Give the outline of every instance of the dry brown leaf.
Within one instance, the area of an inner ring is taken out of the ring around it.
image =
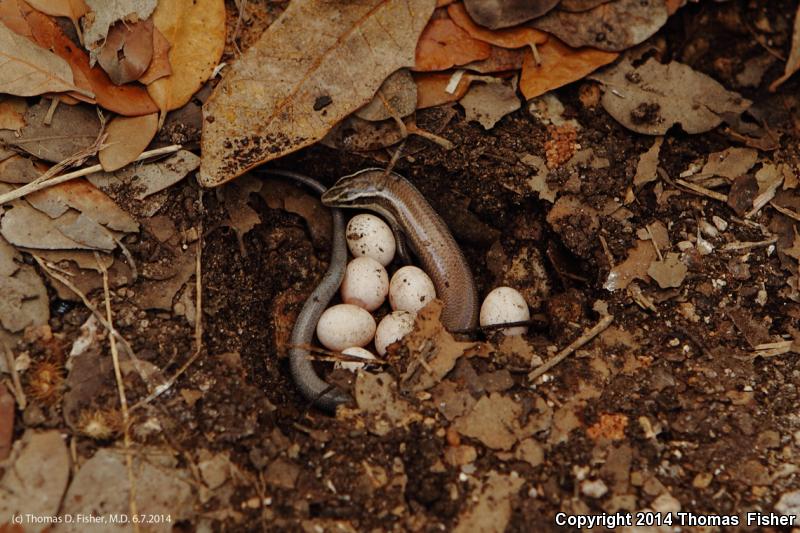
[[[70,19],[77,30],[80,31],[79,20],[82,17],[90,10],[84,0],[26,0],[26,3],[39,11],[51,16],[58,17],[66,17]]]
[[[473,491],[464,509],[459,516],[453,533],[470,533],[477,532],[492,533],[506,531],[514,506],[512,501],[525,483],[525,479],[514,472],[510,474],[502,474],[495,471],[490,471],[485,482],[480,483]]]
[[[633,179],[633,184],[637,189],[648,183],[657,179],[657,169],[659,162],[660,149],[664,138],[659,135],[655,140],[650,148],[640,156],[637,166],[635,175]]]
[[[106,109],[125,116],[135,116],[157,112],[158,108],[143,88],[135,85],[115,86],[101,67],[89,67],[89,55],[68,38],[53,19],[35,10],[25,12],[25,18],[28,30],[39,45],[52,50],[59,56],[69,62],[77,86],[89,86],[98,104]]]
[[[604,108],[625,127],[636,132],[653,135],[664,135],[674,124],[680,124],[684,131],[691,134],[708,131],[721,123],[724,115],[737,116],[749,108],[751,102],[735,92],[729,91],[711,77],[696,71],[687,65],[675,61],[662,65],[656,58],[652,58],[637,68],[627,59],[591,77],[605,84],[606,89],[601,101]]]
[[[0,0],[0,21],[7,27],[19,35],[27,38],[33,40],[33,36],[27,20],[24,13],[30,9],[28,5],[19,0]]]
[[[355,112],[356,116],[362,119],[372,121],[379,121],[388,119],[394,116],[405,117],[415,111],[417,99],[416,86],[410,72],[406,69],[401,69],[388,77],[381,86],[375,97],[366,105]],[[391,110],[387,108],[387,103]]]
[[[769,89],[772,92],[776,91],[778,87],[791,77],[800,67],[800,6],[798,6],[795,16],[792,40],[789,56],[785,66],[783,75],[770,84]]]
[[[653,261],[647,270],[647,274],[657,282],[660,287],[664,289],[674,287],[680,287],[688,272],[687,266],[680,261],[680,254],[671,252],[665,256],[663,260]]]
[[[707,163],[702,167],[701,174],[712,176],[721,176],[730,179],[735,179],[749,171],[757,161],[758,157],[758,151],[752,148],[730,147],[720,152],[716,152],[709,154]]]
[[[407,137],[394,119],[377,122],[372,122],[361,119],[354,115],[351,115],[335,126],[319,143],[335,149],[353,152],[360,152],[378,150],[395,144]],[[403,121],[408,125],[413,116]]]
[[[417,314],[413,331],[403,338],[402,344],[407,346],[412,355],[408,366],[400,382],[404,390],[416,391],[427,390],[441,381],[453,368],[460,357],[469,349],[476,345],[472,342],[459,342],[441,325],[440,318],[443,305],[440,300],[433,300]]]
[[[153,56],[150,65],[143,75],[137,80],[141,83],[147,85],[158,79],[162,78],[171,74],[172,70],[169,58],[169,53],[171,46],[169,42],[157,28],[154,28],[153,35]]]
[[[607,51],[622,51],[642,42],[651,36],[664,25],[668,17],[668,12],[664,0],[615,0],[582,12],[570,12],[557,9],[534,21],[533,26],[556,36],[573,48],[588,46]]]
[[[625,288],[635,279],[648,280],[647,272],[650,266],[656,259],[657,255],[654,246],[650,241],[642,240],[637,240],[633,249],[629,250],[627,259],[623,262],[615,266],[611,271],[604,285],[607,290],[612,291]]]
[[[470,121],[477,121],[487,130],[493,128],[496,123],[506,115],[515,111],[521,107],[521,103],[515,89],[516,79],[512,80],[499,81],[491,83],[483,83],[472,86],[460,102],[465,111],[465,120]]]
[[[39,431],[28,428],[14,447],[10,463],[14,467],[5,469],[4,475],[0,481],[0,515],[7,517],[29,513],[38,516],[53,516],[57,514],[70,477],[70,459],[66,444],[58,430]],[[18,531],[33,531],[37,528],[24,528],[20,527]],[[8,530],[13,530],[15,526],[11,526]]]
[[[547,34],[533,28],[522,26],[500,30],[488,30],[476,24],[469,16],[463,4],[451,4],[446,11],[453,22],[467,32],[472,37],[500,47],[509,48],[519,48],[544,43],[549,38]]]
[[[46,288],[36,272],[31,266],[25,265],[19,252],[3,238],[0,236],[0,294],[4,294],[0,301],[0,326],[11,334],[21,331],[30,326],[46,324],[49,318],[49,302]]]
[[[31,194],[27,198],[34,207],[43,211],[53,218],[59,217],[71,208],[80,212],[112,230],[124,232],[135,232],[139,231],[139,225],[135,220],[104,193],[86,180],[81,178],[53,186]]]
[[[558,4],[559,0],[464,0],[465,7],[473,21],[483,26],[493,29],[505,28],[517,25],[545,14]]]
[[[369,431],[380,436],[386,435],[395,428],[407,426],[411,423],[420,421],[423,417],[414,410],[411,404],[402,398],[398,392],[396,384],[392,376],[387,373],[373,374],[361,371],[356,378],[354,395],[357,405],[366,414]]]
[[[153,23],[149,20],[132,23],[117,22],[110,30],[103,44],[96,53],[98,62],[108,75],[114,84],[120,85],[134,81],[140,78],[148,68],[153,56]]]
[[[39,177],[46,169],[41,170],[37,169],[32,160],[22,156],[14,155],[0,163],[0,182],[12,184],[21,184],[28,183]]]
[[[201,171],[198,179],[205,186],[219,185],[264,162],[281,156],[318,141],[337,123],[370,100],[386,77],[396,70],[414,65],[414,46],[434,6],[434,0],[372,0],[358,4],[348,4],[346,8],[320,0],[294,0],[284,12],[230,70],[204,106]],[[303,47],[297,45],[298,36],[302,36]]]
[[[0,220],[0,233],[7,241],[15,246],[38,249],[76,249],[87,248],[62,234],[58,229],[57,223],[44,213],[34,208],[23,200],[9,202],[13,208],[5,212]]]
[[[46,125],[44,121],[50,107],[50,102],[43,98],[40,102],[28,108],[25,118],[27,124],[18,134],[7,130],[0,130],[0,142],[25,151],[38,158],[53,162],[59,162],[74,154],[91,146],[95,141],[100,131],[100,124],[96,111],[83,106],[73,106],[59,105],[52,118],[51,124]]]
[[[452,92],[448,92],[447,88],[454,73],[434,73],[415,73],[414,78],[417,88],[417,109],[422,109],[460,100],[463,95],[467,92],[474,78],[471,74],[466,74],[462,75]]]
[[[27,104],[24,98],[11,96],[0,96],[0,129],[4,129],[18,131],[22,129],[26,124],[24,117],[27,109]]]
[[[517,441],[545,428],[549,423],[549,416],[529,416],[524,426],[522,422],[523,405],[510,397],[499,393],[492,393],[479,399],[469,413],[457,419],[452,426],[457,431],[462,435],[477,439],[490,448],[497,450],[511,450]],[[539,399],[537,403],[537,410],[546,413],[549,409],[544,401]]]
[[[0,23],[0,92],[20,96],[32,96],[50,92],[57,92],[74,91],[91,96],[90,92],[81,89],[74,84],[74,79],[71,68],[66,61],[50,51],[40,47],[9,29]]]
[[[489,44],[483,41],[475,39],[451,20],[446,18],[431,20],[425,28],[417,44],[414,71],[435,71],[444,70],[455,66],[486,59],[490,56],[491,48]]]
[[[99,151],[98,157],[104,171],[112,172],[121,168],[134,161],[147,147],[155,135],[158,127],[158,115],[154,113],[137,117],[117,117],[110,122],[106,130],[107,136],[104,148]]]
[[[190,172],[194,170],[199,166],[200,158],[191,152],[184,150],[180,150],[169,158],[155,162],[129,166],[112,173],[100,172],[87,176],[88,180],[97,187],[107,192],[125,187],[131,190],[130,196],[138,200],[142,200],[165,189],[181,180]]]
[[[202,86],[211,75],[222,55],[226,37],[224,0],[196,0],[192,3],[181,0],[161,0],[153,16],[154,25],[163,35],[171,45],[168,55],[172,73],[149,84],[147,90],[162,112],[173,110],[185,105]]]
[[[535,98],[552,90],[583,78],[598,68],[615,60],[619,54],[588,48],[577,49],[569,47],[556,38],[552,37],[545,43],[538,46],[541,63],[537,64],[531,51],[526,52],[525,58],[520,79],[520,90],[527,99]]]
[[[85,0],[91,11],[83,20],[84,30],[84,43],[87,48],[94,49],[99,43],[105,39],[112,25],[118,21],[133,22],[148,19],[156,7],[158,0]]]

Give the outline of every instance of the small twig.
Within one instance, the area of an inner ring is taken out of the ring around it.
[[[16,368],[14,357],[10,349],[2,342],[0,342],[0,346],[4,354],[8,370],[11,375],[13,386],[13,392],[17,403],[20,409],[24,411],[27,405],[26,396],[23,389],[19,375]]]
[[[609,268],[612,269],[615,267],[615,263],[614,258],[611,252],[607,242],[603,235],[599,235],[599,239],[600,241],[609,264]]]
[[[615,318],[611,314],[605,316],[593,327],[585,332],[577,339],[551,359],[531,372],[527,377],[533,382],[542,375],[558,364],[576,350],[587,343],[607,328],[608,328]]]
[[[690,191],[702,196],[705,196],[722,202],[727,203],[728,199],[727,195],[709,189],[686,181],[682,179],[676,179],[674,182],[684,187]]]
[[[790,209],[777,205],[774,201],[770,201],[770,205],[780,213],[791,218],[795,220],[800,221],[800,213]]]
[[[46,173],[32,182],[7,193],[0,195],[0,205],[1,205],[40,190],[103,170],[101,165],[99,164],[48,179],[39,179],[48,174]],[[181,145],[171,145],[169,146],[143,152],[134,162],[166,154],[174,153],[181,149]]]
[[[57,272],[45,261],[39,256],[35,254],[31,254],[34,259],[45,272],[51,277],[62,283],[81,299],[84,304],[97,318],[99,322],[103,325],[110,335],[116,336],[118,341],[122,344],[132,362],[134,367],[145,384],[148,390],[153,390],[154,387],[146,372],[142,368],[140,362],[129,342],[117,331],[109,324],[101,312],[96,308],[84,293],[77,288],[68,278]]]
[[[202,219],[199,225],[199,239],[197,243],[196,262],[196,282],[195,286],[196,290],[195,319],[195,353],[199,353],[202,351],[203,319],[202,278],[202,267],[203,231]],[[199,202],[202,210],[202,189],[200,189],[199,194],[200,197]]]
[[[51,103],[47,112],[43,120],[43,123],[48,126],[51,124],[53,116],[61,100],[57,97],[51,98]]]
[[[726,251],[730,251],[748,249],[756,248],[761,247],[768,246],[777,242],[778,238],[774,236],[773,238],[761,241],[751,242],[741,242],[741,241],[729,243],[723,246],[720,250]]]
[[[112,359],[120,403],[123,421],[123,442],[125,450],[126,464],[130,487],[129,496],[129,509],[132,517],[138,515],[136,499],[136,484],[133,467],[133,458],[130,452],[131,445],[130,428],[130,417],[123,378],[120,366],[119,355],[115,335],[109,335]],[[110,298],[108,272],[99,255],[96,251],[94,255],[96,262],[102,273],[106,318],[112,332],[113,330],[113,321]],[[139,532],[138,521],[134,520],[132,524],[135,532]]]
[[[650,224],[646,224],[645,228],[650,238],[652,244],[656,252],[659,261],[663,262],[663,257],[661,252],[656,242],[656,240],[650,228]]]
[[[537,46],[535,42],[531,42],[530,45],[531,50],[537,67],[541,67],[542,63],[541,57]]]

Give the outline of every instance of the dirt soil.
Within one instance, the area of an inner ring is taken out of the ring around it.
[[[565,108],[563,116],[580,124],[573,140],[568,127],[548,124],[525,106],[488,131],[464,120],[460,107],[419,111],[416,124],[453,142],[449,151],[419,137],[409,140],[395,169],[414,183],[446,220],[466,254],[482,295],[503,281],[512,263],[521,261],[528,274],[513,281],[539,304],[527,339],[545,361],[599,321],[594,302],[604,301],[615,322],[596,340],[535,381],[503,358],[479,357],[461,360],[448,381],[477,400],[501,392],[522,406],[521,418],[545,420],[532,436],[543,455],[536,461],[451,431],[452,420],[422,394],[405,397],[421,416],[380,436],[355,414],[334,418],[310,407],[297,391],[287,370],[286,339],[294,316],[327,267],[326,241],[315,242],[302,216],[271,207],[254,194],[249,203],[262,220],[240,241],[214,191],[201,191],[193,179],[173,188],[165,212],[179,231],[202,228],[203,350],[167,392],[133,412],[135,427],[156,419],[161,431],[134,431],[134,446],[166,445],[181,453],[181,466],[193,469],[199,450],[226,455],[232,464],[229,492],[210,490],[200,513],[212,530],[367,531],[381,529],[436,531],[453,529],[461,516],[478,503],[481,484],[490,472],[521,480],[520,490],[497,505],[509,505],[508,531],[555,531],[555,513],[599,513],[652,508],[718,514],[771,511],[782,494],[800,488],[796,465],[800,451],[800,363],[794,351],[773,357],[756,356],[754,346],[800,327],[800,304],[790,297],[786,260],[771,244],[726,250],[725,244],[765,240],[761,228],[787,222],[775,210],[764,209],[747,223],[725,203],[681,189],[662,179],[647,184],[623,207],[640,155],[651,147],[654,138],[626,131],[603,110],[595,82],[583,81],[554,92]],[[756,88],[736,82],[748,59],[787,51],[796,1],[704,3],[685,6],[651,42],[662,61],[677,58],[754,101],[770,129],[782,135],[779,148],[762,154],[797,171],[800,113],[797,76],[771,94],[766,86],[782,72],[783,60],[773,61]],[[612,292],[603,287],[613,267],[623,263],[636,245],[638,230],[662,223],[673,250],[679,241],[697,241],[698,226],[715,216],[727,222],[725,230],[704,238],[715,247],[708,255],[691,248],[688,274],[678,287],[662,289],[652,279]],[[170,313],[138,310],[124,289],[111,292],[117,326],[139,355],[170,377],[190,358],[195,327]],[[360,168],[385,164],[392,151],[361,155],[315,146],[276,162],[275,167],[305,172],[328,184]],[[742,144],[724,127],[692,137],[673,127],[661,147],[660,165],[671,181],[707,154]],[[529,153],[556,163],[548,183],[579,202],[582,208],[552,217],[555,207],[525,185],[535,170],[520,160]],[[51,328],[60,338],[75,339],[88,310],[53,298]],[[33,403],[17,425],[17,436],[28,426],[63,427],[60,407]],[[253,10],[240,35],[239,46],[246,47],[278,10],[253,2]],[[137,261],[157,261],[158,247],[145,236],[130,247]],[[97,389],[96,406],[116,405],[116,390],[112,379]],[[126,381],[131,404],[147,395],[141,382],[130,373]],[[76,455],[89,456],[106,442],[77,437]],[[771,29],[770,42],[758,42],[753,27],[766,20]],[[474,460],[459,464],[453,449],[468,450],[475,451]],[[33,340],[29,347],[33,361],[44,359],[46,350]],[[592,150],[585,162],[569,163],[576,150]],[[186,142],[198,141],[197,131],[178,127]],[[780,528],[740,526],[741,531],[776,531]],[[476,340],[500,341],[480,332]],[[194,519],[178,529],[196,530]]]

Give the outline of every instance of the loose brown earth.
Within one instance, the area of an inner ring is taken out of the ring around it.
[[[227,508],[241,514],[239,525],[231,518],[211,519],[219,530],[302,530],[346,524],[356,530],[389,529],[449,530],[470,505],[476,479],[490,471],[519,474],[525,482],[512,504],[511,531],[555,531],[553,517],[558,510],[570,513],[644,509],[665,493],[681,502],[683,511],[723,514],[772,509],[781,494],[798,488],[797,475],[780,467],[798,462],[800,364],[794,352],[772,358],[754,357],[745,330],[748,324],[781,334],[799,326],[800,305],[784,296],[787,275],[777,254],[762,247],[743,252],[719,250],[725,242],[762,240],[760,231],[734,221],[731,209],[723,203],[683,191],[659,204],[652,182],[639,192],[626,222],[604,214],[595,230],[577,213],[555,227],[545,220],[552,205],[520,186],[533,171],[518,160],[525,152],[543,157],[557,135],[524,107],[488,131],[438,109],[420,112],[416,123],[456,144],[450,152],[419,138],[409,141],[395,169],[415,183],[449,224],[468,257],[482,294],[491,289],[515,252],[527,246],[541,252],[550,289],[528,338],[546,360],[548,346],[564,347],[599,319],[591,304],[602,299],[615,319],[612,330],[591,349],[573,355],[550,372],[547,382],[528,383],[527,374],[511,371],[512,382],[500,388],[530,410],[534,398],[544,398],[555,414],[552,423],[534,437],[548,448],[540,465],[500,457],[476,440],[456,437],[446,431],[450,423],[430,404],[418,406],[426,420],[376,437],[354,418],[337,420],[310,408],[292,385],[285,356],[276,344],[301,304],[327,267],[328,250],[313,246],[304,219],[253,198],[251,204],[263,221],[244,237],[244,255],[213,192],[200,193],[194,181],[174,188],[166,212],[179,230],[204,227],[203,267],[204,351],[170,390],[134,415],[136,420],[157,417],[164,431],[134,437],[134,446],[161,444],[180,450],[188,464],[195,450],[225,451],[242,474],[231,497],[207,499],[203,509],[211,514]],[[757,90],[738,87],[733,80],[748,58],[765,53],[765,46],[786,51],[795,6],[793,2],[738,2],[686,6],[654,39],[664,58],[680,59],[752,99],[784,137],[771,159],[798,166],[798,80],[789,81],[773,96],[765,87],[781,73],[783,61],[775,61]],[[575,141],[611,163],[605,168],[580,168],[575,195],[601,212],[610,199],[623,199],[640,157],[653,140],[622,128],[592,101],[591,81],[556,91],[567,111],[582,127]],[[710,255],[693,255],[688,276],[679,288],[662,290],[653,282],[638,284],[657,310],[642,309],[625,290],[612,293],[602,288],[611,267],[624,261],[636,239],[636,230],[659,220],[667,226],[672,244],[697,234],[697,223],[716,215],[731,223]],[[169,314],[139,312],[119,293],[112,300],[119,327],[139,355],[171,376],[192,353],[193,327]],[[659,163],[674,179],[695,160],[737,144],[720,129],[691,137],[674,128],[665,140]],[[372,158],[315,146],[278,162],[277,167],[303,171],[330,185],[340,176],[377,163]],[[488,393],[484,374],[510,371],[502,362],[474,358],[452,378],[478,397]],[[52,330],[71,340],[89,312],[75,306],[51,319]],[[473,472],[442,463],[447,447],[466,443],[478,450]],[[770,20],[777,29],[771,45],[759,45],[744,21]],[[37,418],[27,412],[18,432],[27,424],[55,427],[63,425],[57,408],[42,407]],[[602,479],[609,491],[597,499],[581,491],[580,479]],[[244,47],[271,17],[257,11],[241,37]],[[134,256],[152,261],[159,250],[145,239],[131,246]],[[79,437],[76,453],[85,456],[104,443]],[[564,165],[551,179],[554,186],[567,183],[575,171]],[[126,383],[133,403],[145,394],[140,381]],[[97,402],[117,405],[113,380]],[[380,469],[389,481],[373,483],[364,465]],[[764,210],[755,220],[768,226],[776,212]],[[769,295],[763,307],[754,301],[761,288]],[[143,317],[149,321],[145,334],[137,324]]]

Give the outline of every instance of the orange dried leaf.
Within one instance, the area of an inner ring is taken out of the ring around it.
[[[537,65],[531,51],[527,53],[525,59],[520,80],[520,89],[526,99],[530,99],[580,79],[602,66],[612,62],[618,57],[619,53],[602,51],[589,48],[574,49],[564,44],[556,38],[551,36],[549,40],[538,47],[541,64]]]
[[[98,104],[104,108],[124,116],[137,116],[156,112],[158,108],[143,88],[135,85],[116,86],[111,81],[106,73],[99,67],[90,68],[88,54],[72,42],[57,25],[53,19],[35,10],[30,10],[25,16],[36,42],[41,46],[52,50],[59,56],[68,62],[72,70],[76,85],[81,86],[85,84],[90,87]]]
[[[521,70],[527,49],[512,49],[504,48],[492,45],[490,55],[487,59],[476,61],[463,65],[464,69],[485,74],[506,71]]]
[[[85,15],[90,9],[83,0],[26,0],[27,3],[34,8],[48,15],[58,17],[66,17],[70,19],[75,26],[76,30],[80,33],[79,19]]]
[[[463,4],[459,3],[450,5],[447,9],[448,14],[454,23],[464,30],[472,37],[503,48],[519,48],[546,42],[549,34],[536,29],[524,26],[519,26],[511,28],[498,30],[490,30],[476,24],[469,16]]]
[[[109,123],[107,130],[106,147],[101,150],[98,155],[100,163],[106,172],[110,172],[120,169],[135,160],[146,148],[155,135],[158,128],[158,113],[136,117],[117,117]]]
[[[431,73],[414,73],[414,80],[417,86],[417,108],[422,109],[457,101],[464,95],[472,82],[473,77],[467,74],[462,76],[453,92],[447,92],[446,89],[452,77],[453,73],[449,72],[442,73],[436,72]]]
[[[444,70],[455,66],[486,59],[490,56],[491,48],[489,44],[483,41],[472,38],[468,33],[449,19],[437,19],[429,22],[419,39],[416,50],[416,60],[414,70],[419,71],[435,71]]]

